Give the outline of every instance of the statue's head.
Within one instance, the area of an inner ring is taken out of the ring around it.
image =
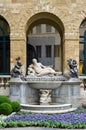
[[[33,58],[35,59],[32,59],[33,64],[34,63],[37,63],[37,59]]]
[[[77,61],[73,59],[69,59],[68,61],[67,59],[68,64],[73,66],[77,65]]]
[[[22,65],[21,60],[20,62],[20,57],[18,57],[16,58],[17,64],[20,68]]]
[[[20,57],[18,57],[17,56],[16,61],[19,61],[20,59]]]

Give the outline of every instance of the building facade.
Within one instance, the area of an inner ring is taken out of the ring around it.
[[[86,18],[86,1],[84,0],[83,1],[79,0],[0,0],[0,74],[3,75],[9,75],[12,67],[15,63],[15,58],[20,57],[23,64],[22,72],[23,70],[24,74],[27,74],[27,70],[32,58],[36,58],[45,65],[52,65],[55,70],[64,72],[65,74],[68,70],[67,61],[69,58],[73,58],[77,61],[79,70],[80,70],[80,74],[86,74],[85,65],[86,67],[86,47],[85,42],[86,30],[86,26],[85,22]]]

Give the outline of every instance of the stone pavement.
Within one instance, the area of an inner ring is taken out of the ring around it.
[[[5,129],[0,129],[0,130],[71,130],[71,129],[60,129],[60,128],[46,128],[46,127],[20,127],[20,128],[5,128]],[[78,129],[78,130],[83,130],[83,129]],[[77,129],[74,129],[74,130],[77,130]],[[72,130],[73,130],[73,129]]]
[[[10,128],[0,129],[1,130],[53,130],[53,128],[49,128],[41,127],[24,127],[20,128]],[[56,127],[55,130],[57,129]],[[59,128],[58,130],[60,130]],[[62,128],[62,130],[63,130],[63,129]]]

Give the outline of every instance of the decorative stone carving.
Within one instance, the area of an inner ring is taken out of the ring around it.
[[[11,99],[15,100],[16,99],[22,104],[25,106],[29,105],[32,111],[33,110],[36,110],[35,107],[37,107],[37,110],[41,112],[44,111],[50,111],[52,107],[52,112],[56,107],[56,111],[58,111],[58,106],[56,105],[61,105],[62,103],[61,109],[63,109],[63,107],[66,103],[66,105],[70,104],[72,107],[76,108],[80,106],[81,105],[80,98],[80,80],[77,78],[75,77],[78,77],[77,64],[75,60],[70,59],[68,60],[68,64],[70,69],[70,73],[69,74],[71,78],[69,79],[66,78],[62,75],[55,75],[58,73],[50,67],[44,66],[40,63],[38,63],[36,59],[33,59],[33,64],[30,65],[28,69],[29,69],[28,72],[29,76],[25,79],[27,79],[27,81],[23,81],[19,80],[21,78],[16,78],[10,81],[10,95]],[[13,75],[11,76],[18,77],[16,76],[21,77],[21,74],[19,70],[15,71],[13,71],[19,68],[17,67],[21,68],[21,65],[20,58],[18,58],[17,63],[14,68],[12,72]],[[39,103],[42,106],[40,107],[39,108]],[[32,104],[34,105],[32,106],[30,106]],[[53,105],[54,107],[54,109],[53,110]],[[49,106],[50,104],[50,108]],[[43,109],[40,109],[41,108]]]
[[[22,64],[20,60],[20,57],[17,57],[16,59],[17,63],[16,64],[12,69],[10,73],[11,73],[11,77],[14,78],[19,78],[23,80],[26,80],[21,70]]]
[[[40,105],[43,105],[46,104],[44,105],[49,104],[51,103],[51,90],[46,90],[48,89],[44,90],[46,89],[40,89]]]
[[[59,73],[57,72],[49,66],[45,66],[41,63],[36,61],[38,60],[36,59],[32,59],[32,63],[33,64],[29,65],[28,70],[28,76],[26,77],[30,77],[28,78],[33,77],[35,78],[33,79],[34,78],[30,79],[27,79],[31,81],[32,80],[37,80],[35,81],[40,80],[42,81],[46,79],[47,80],[48,79],[49,81],[49,77],[46,76],[52,76],[53,78],[58,77],[55,75],[60,74],[61,74],[61,72]],[[50,104],[51,102],[51,90],[47,90],[45,87],[44,89],[40,89],[40,95],[39,93],[40,97],[40,102],[41,106],[43,104],[47,105],[45,104]],[[43,77],[44,77],[44,79],[40,78]]]
[[[57,72],[49,66],[45,66],[39,62],[38,63],[36,59],[32,59],[32,64],[29,66],[28,71],[28,75],[34,75],[39,76],[50,75],[54,75],[61,74],[61,71],[60,73],[58,72]]]
[[[69,76],[72,78],[78,78],[78,73],[77,64],[76,60],[70,59],[67,61],[69,66],[70,71],[69,72]]]

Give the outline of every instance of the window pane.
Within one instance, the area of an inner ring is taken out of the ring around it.
[[[36,26],[36,32],[37,34],[41,33],[41,25],[42,24]]]
[[[3,38],[6,40],[4,41],[5,40],[0,41],[0,73],[1,73],[5,74],[10,72],[10,50],[9,37],[3,37],[2,36],[2,40]]]
[[[47,23],[46,28],[46,32],[51,32],[51,25],[48,25]]]
[[[84,73],[84,44],[80,44],[80,50],[79,54],[80,52],[79,59],[79,70],[80,74]]]
[[[0,73],[4,72],[3,71],[3,46],[4,45],[0,44]]]
[[[51,57],[51,45],[47,45],[46,48],[46,57]]]
[[[10,44],[8,42],[6,45],[6,72],[9,73],[10,71]]]
[[[39,58],[41,58],[41,46],[36,46],[36,51],[38,59]]]

